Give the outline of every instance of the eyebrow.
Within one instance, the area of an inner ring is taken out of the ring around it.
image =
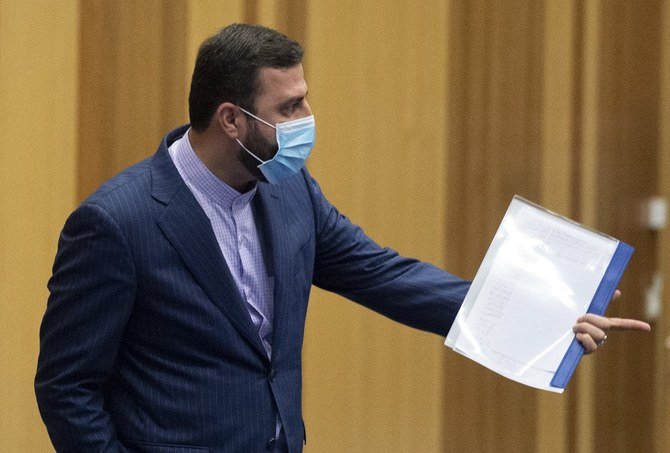
[[[292,104],[298,101],[302,101],[308,95],[309,91],[306,91],[304,95],[296,96],[292,97],[285,101],[280,104],[282,107],[291,105]]]

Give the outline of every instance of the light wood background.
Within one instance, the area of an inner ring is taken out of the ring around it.
[[[621,286],[625,296],[611,307],[610,315],[645,317],[645,292],[656,272],[670,280],[670,241],[667,231],[649,232],[641,218],[643,202],[654,194],[670,198],[670,1],[584,0],[421,0],[406,1],[228,0],[84,0],[78,1],[0,0],[0,371],[0,451],[52,451],[35,403],[32,385],[38,349],[38,333],[58,233],[71,209],[106,178],[154,152],[163,134],[186,121],[188,85],[197,47],[203,39],[230,22],[255,22],[274,27],[301,41],[306,49],[305,69],[318,130],[317,145],[308,165],[330,199],[378,242],[472,279],[512,195],[520,194],[630,243],[637,249]],[[309,452],[593,452],[670,451],[670,362],[668,358],[670,310],[664,309],[651,334],[612,334],[606,349],[584,360],[564,395],[546,394],[511,383],[447,350],[438,337],[399,326],[338,297],[315,290],[310,305],[304,352],[304,406]]]

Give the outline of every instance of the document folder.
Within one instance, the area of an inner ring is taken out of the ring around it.
[[[504,376],[530,386],[559,393],[566,387],[584,351],[571,329],[577,318],[586,313],[604,314],[633,252],[632,247],[614,238],[588,228],[515,195],[477,273],[470,289],[444,343],[454,350]]]
[[[611,261],[587,311],[598,315],[604,315],[607,307],[612,298],[620,280],[634,250],[631,246],[620,241]],[[579,342],[574,338],[571,343],[551,382],[551,386],[564,389],[567,385],[584,353],[584,349]]]

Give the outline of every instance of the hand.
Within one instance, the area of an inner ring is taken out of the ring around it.
[[[592,314],[587,314],[578,318],[573,330],[576,334],[577,339],[585,349],[587,354],[594,352],[607,341],[607,333],[610,329],[621,330],[630,330],[651,331],[651,326],[647,323],[639,320],[616,318],[609,318]],[[621,294],[620,290],[616,290],[612,300],[617,299]]]

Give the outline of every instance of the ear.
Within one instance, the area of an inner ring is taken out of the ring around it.
[[[245,130],[246,126],[246,122],[240,121],[241,112],[234,104],[227,102],[220,104],[217,109],[215,115],[216,120],[220,128],[226,135],[232,139],[237,139],[241,131],[240,127]]]

